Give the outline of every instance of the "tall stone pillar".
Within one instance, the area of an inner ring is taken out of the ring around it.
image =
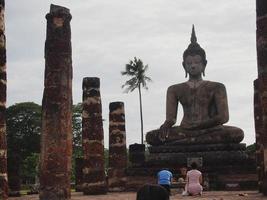
[[[267,47],[267,0],[256,0],[256,8],[257,18],[256,22],[257,26],[256,38],[257,48],[257,52],[258,74],[258,85],[259,103],[261,108],[262,122],[261,120],[262,126],[257,129],[261,129],[258,133],[260,134],[259,139],[260,137],[260,143],[262,147],[259,151],[262,151],[262,158],[261,160],[263,164],[262,173],[263,174],[262,181],[261,191],[262,191],[264,195],[267,195]]]
[[[256,141],[256,161],[258,178],[258,182],[259,192],[262,192],[263,176],[264,169],[263,156],[263,152],[264,148],[262,142],[262,137],[264,133],[263,124],[262,114],[262,110],[259,92],[259,83],[257,78],[254,82],[254,121],[255,125]]]
[[[70,180],[71,168],[72,146],[72,62],[71,39],[71,31],[70,26],[71,14],[67,8],[51,4],[50,11],[46,16],[47,22],[47,31],[45,47],[45,73],[44,88],[42,104],[42,122],[41,149],[40,172],[40,200],[65,200],[70,199]]]
[[[125,121],[125,117],[124,106],[123,102],[112,102],[109,106],[109,160],[108,181],[109,191],[124,191],[126,184],[126,179],[125,170],[127,166],[127,159],[126,142]]]
[[[102,108],[100,92],[100,82],[99,78],[95,77],[87,77],[83,79],[83,99],[82,108],[83,106],[82,115],[82,134],[83,160],[83,193],[86,195],[105,194],[107,191],[105,172],[104,165],[104,138],[102,116]]]
[[[5,20],[4,16],[5,8],[5,2],[4,0],[0,0],[0,199],[6,200],[8,197],[8,190],[7,169],[7,152],[6,131],[6,118],[5,114],[6,108],[6,80],[7,82],[6,75],[6,48],[5,27]]]

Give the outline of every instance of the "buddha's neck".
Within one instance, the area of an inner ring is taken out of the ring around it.
[[[203,82],[203,81],[202,77],[198,77],[200,78],[195,79],[197,78],[189,78],[189,80],[187,81],[187,85],[188,84],[190,88],[196,88],[202,84]]]
[[[202,77],[201,76],[199,77],[195,78],[197,77],[190,77],[188,81],[192,82],[196,82],[203,81]]]

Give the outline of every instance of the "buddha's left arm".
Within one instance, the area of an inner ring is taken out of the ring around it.
[[[227,97],[226,90],[224,85],[220,83],[219,82],[217,86],[216,84],[214,95],[214,103],[213,101],[216,110],[214,111],[215,113],[208,119],[197,122],[196,122],[192,125],[192,129],[198,129],[209,128],[226,123],[229,119],[228,105],[227,101]]]

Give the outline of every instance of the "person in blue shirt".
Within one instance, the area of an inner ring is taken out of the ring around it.
[[[167,191],[170,196],[170,188],[172,180],[173,175],[172,174],[169,170],[165,169],[164,169],[160,171],[159,171],[157,175],[158,180],[158,184],[165,188]]]

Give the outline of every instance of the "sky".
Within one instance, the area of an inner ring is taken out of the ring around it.
[[[127,63],[135,57],[140,58],[148,67],[147,75],[153,80],[148,86],[149,90],[142,90],[144,127],[144,132],[159,128],[165,119],[165,107],[166,91],[168,86],[187,81],[182,65],[182,54],[189,44],[192,25],[194,23],[198,42],[206,52],[208,62],[204,79],[223,83],[227,90],[230,119],[227,125],[236,126],[242,128],[245,134],[244,143],[251,144],[255,142],[255,134],[253,112],[253,82],[257,77],[256,44],[256,14],[255,1],[247,0],[233,0],[229,1],[217,0],[101,0],[11,0],[6,2],[5,16],[6,20],[7,72],[7,107],[16,103],[29,101],[41,104],[44,86],[44,46],[46,35],[46,21],[45,16],[49,11],[51,3],[69,8],[72,15],[71,26],[72,38],[73,80],[73,100],[75,104],[82,101],[82,78],[87,77],[99,77],[104,123],[104,130],[105,146],[108,147],[108,126],[109,102],[122,101],[125,107],[127,145],[141,142],[138,90],[128,93],[124,93],[121,87],[127,79],[119,73],[124,70]],[[181,105],[179,105],[177,122],[179,126],[183,113]]]

